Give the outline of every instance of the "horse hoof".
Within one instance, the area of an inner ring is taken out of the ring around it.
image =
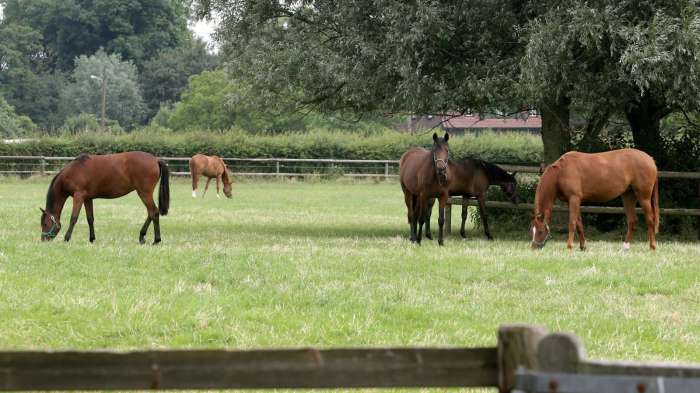
[[[95,239],[96,238],[91,238],[89,239],[90,243],[94,243]]]
[[[139,239],[139,243],[143,245],[144,243],[145,245],[145,239],[141,238]]]
[[[443,240],[438,240],[438,244],[439,246],[443,246],[444,244]]]
[[[489,241],[493,241],[494,239],[493,237],[489,235],[488,237],[487,235],[487,240]]]
[[[152,244],[152,245],[156,245],[160,243],[161,243],[161,239],[156,239]]]
[[[430,240],[433,240],[433,238],[431,234],[426,234],[425,237]]]

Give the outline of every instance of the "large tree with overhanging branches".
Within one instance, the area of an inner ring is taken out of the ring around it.
[[[503,0],[475,2],[362,0],[344,2],[310,1],[194,0],[195,10],[202,17],[215,14],[223,21],[217,36],[222,42],[231,77],[252,85],[260,104],[280,102],[279,97],[303,107],[331,111],[372,112],[459,113],[468,109],[487,111],[498,109],[506,111],[532,107],[542,111],[545,161],[551,162],[570,147],[569,119],[573,107],[587,120],[584,132],[593,139],[613,115],[623,115],[629,122],[637,146],[660,157],[659,120],[675,110],[695,110],[700,89],[698,82],[698,4],[695,0],[667,1],[509,1]]]

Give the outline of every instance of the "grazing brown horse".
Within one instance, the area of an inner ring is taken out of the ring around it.
[[[439,245],[443,244],[444,209],[448,196],[449,171],[448,167],[449,151],[448,141],[450,135],[446,133],[443,138],[439,138],[437,134],[433,134],[433,145],[431,149],[417,148],[409,149],[400,159],[400,182],[403,191],[408,212],[408,220],[410,225],[411,241],[420,244],[421,240],[421,233],[425,217],[423,213],[427,208],[430,198],[439,198],[439,226],[438,241]]]
[[[489,186],[494,185],[500,186],[506,197],[514,204],[518,204],[516,173],[509,173],[498,166],[478,159],[468,158],[459,161],[449,160],[448,164],[450,173],[449,196],[462,196],[463,199],[460,232],[461,237],[466,238],[465,224],[468,214],[467,198],[476,197],[479,204],[479,210],[486,238],[492,240],[485,208],[486,196]],[[434,199],[432,199],[426,212],[425,234],[427,238],[431,239],[430,226],[430,220]]]
[[[656,236],[659,228],[659,205],[657,169],[653,158],[641,151],[634,149],[623,149],[593,154],[577,152],[569,152],[563,155],[555,162],[546,168],[537,186],[532,227],[532,248],[542,248],[550,236],[549,223],[551,223],[552,208],[556,198],[569,204],[569,218],[567,248],[573,248],[574,229],[578,233],[581,249],[585,250],[585,240],[580,211],[581,202],[606,202],[617,197],[622,196],[628,227],[623,247],[628,250],[637,219],[635,206],[638,201],[645,216],[648,231],[649,245],[652,250],[656,249]]]
[[[81,155],[64,167],[52,180],[48,189],[45,210],[41,208],[42,241],[51,240],[56,237],[61,228],[60,219],[62,210],[68,197],[72,196],[73,206],[69,227],[63,240],[69,241],[74,227],[78,219],[81,208],[84,203],[89,229],[89,242],[95,241],[93,210],[93,199],[100,198],[112,199],[120,197],[136,190],[147,209],[148,215],[140,233],[139,240],[143,245],[149,224],[153,221],[155,234],[154,245],[161,241],[159,222],[159,215],[167,215],[169,207],[169,170],[166,163],[147,153],[135,151],[108,155]],[[152,194],[160,177],[159,203],[156,207]]]
[[[220,198],[219,193],[220,182],[223,182],[223,191],[227,198],[231,198],[232,183],[229,175],[227,166],[221,158],[217,156],[209,156],[198,154],[189,159],[189,166],[192,179],[192,197],[196,199],[196,193],[200,176],[208,177],[202,197],[206,194],[210,182],[212,178],[216,178],[217,193],[217,197]]]

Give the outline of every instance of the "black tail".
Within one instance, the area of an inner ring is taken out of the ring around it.
[[[160,171],[160,178],[159,203],[159,213],[164,216],[168,214],[170,200],[169,179],[170,174],[168,166],[166,162],[162,160],[158,160]]]

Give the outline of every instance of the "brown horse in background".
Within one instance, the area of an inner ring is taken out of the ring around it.
[[[460,232],[461,237],[466,239],[465,223],[468,216],[468,209],[467,198],[476,196],[479,206],[479,212],[486,238],[492,241],[485,205],[488,188],[492,185],[500,186],[506,198],[514,204],[518,204],[516,173],[509,173],[498,166],[484,161],[472,158],[468,158],[458,161],[448,160],[450,177],[449,188],[449,196],[462,196],[462,210]],[[430,231],[430,219],[435,199],[432,199],[426,212],[425,227],[426,238],[432,239]]]
[[[202,154],[198,154],[189,159],[189,166],[192,179],[192,197],[196,199],[196,191],[198,187],[199,177],[204,176],[208,177],[202,197],[206,194],[210,182],[212,178],[216,178],[217,193],[217,197],[220,198],[219,194],[220,182],[223,182],[223,191],[227,198],[232,198],[232,183],[229,175],[227,166],[221,158],[217,156],[207,156]]]
[[[420,244],[421,240],[421,233],[425,218],[423,212],[427,209],[430,198],[439,198],[439,228],[438,241],[439,245],[443,244],[444,209],[447,201],[448,195],[449,172],[448,168],[449,150],[448,141],[450,135],[446,133],[443,138],[439,138],[437,134],[433,134],[433,145],[430,150],[422,148],[413,148],[404,153],[400,161],[400,181],[403,192],[408,213],[408,219],[410,227],[410,241]]]
[[[45,210],[41,208],[42,241],[51,240],[56,237],[61,228],[60,220],[61,212],[69,195],[73,198],[73,206],[69,227],[63,240],[69,241],[83,204],[85,208],[89,230],[89,242],[95,241],[93,210],[92,200],[98,198],[118,198],[136,190],[147,209],[148,215],[140,233],[139,240],[143,245],[149,224],[153,221],[155,234],[154,245],[161,241],[159,222],[159,215],[167,215],[169,207],[169,170],[167,164],[150,154],[138,151],[104,155],[81,155],[64,167],[52,180],[48,189]],[[156,207],[152,194],[160,177],[159,203]]]
[[[569,218],[567,248],[573,248],[574,229],[578,233],[581,249],[585,250],[585,240],[580,211],[581,202],[607,202],[621,195],[627,219],[628,228],[623,247],[628,250],[637,219],[635,206],[638,201],[645,216],[648,232],[649,245],[652,250],[656,249],[656,236],[659,228],[659,205],[657,168],[652,157],[642,151],[634,149],[623,149],[593,154],[577,152],[569,152],[563,155],[555,162],[546,168],[537,186],[535,199],[534,216],[532,223],[532,248],[542,248],[550,235],[549,225],[551,221],[552,210],[556,197],[569,204]]]

